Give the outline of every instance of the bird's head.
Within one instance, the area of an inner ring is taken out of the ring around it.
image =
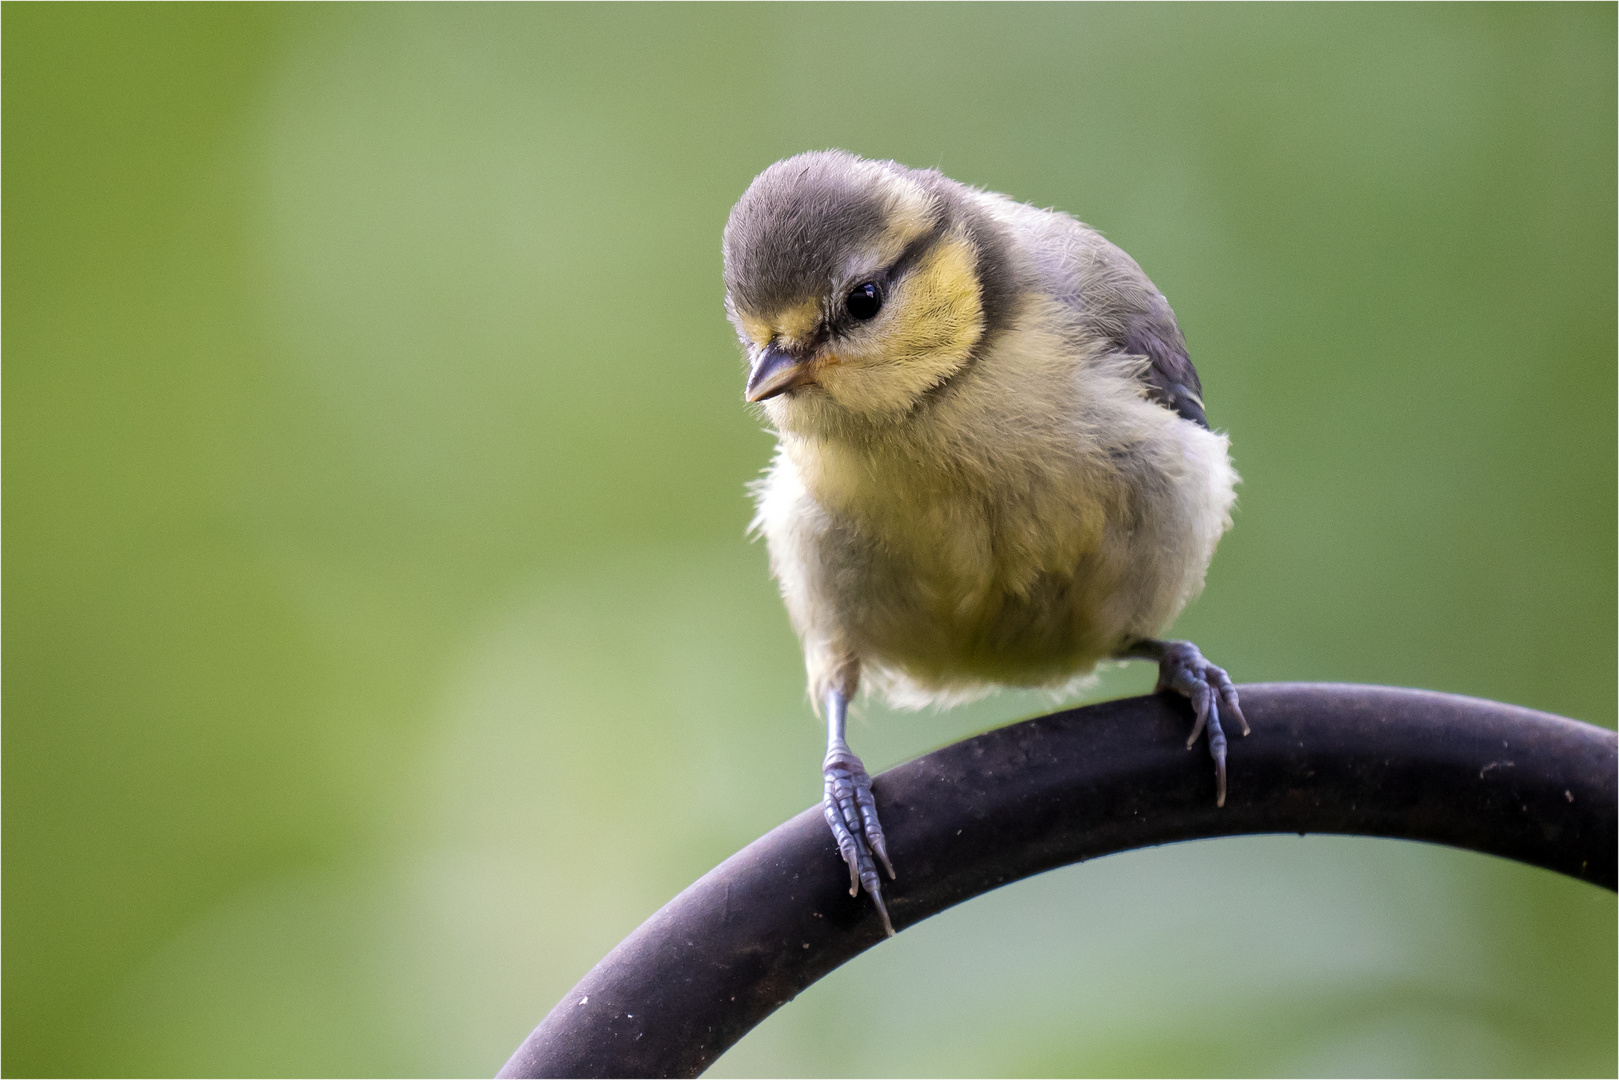
[[[997,281],[994,228],[964,188],[936,173],[911,170],[892,162],[865,160],[839,150],[801,154],[770,166],[755,179],[732,210],[723,238],[728,311],[749,360],[745,400],[763,403],[778,428],[806,433],[842,426],[854,418],[879,423],[904,416],[926,394],[962,369],[992,326],[1005,288]]]

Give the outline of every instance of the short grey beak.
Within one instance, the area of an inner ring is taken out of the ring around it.
[[[745,400],[751,403],[760,402],[785,392],[801,382],[805,373],[803,363],[776,345],[770,345],[761,352],[751,371],[746,385]]]

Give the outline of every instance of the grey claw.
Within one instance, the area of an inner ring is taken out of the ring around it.
[[[880,832],[870,837],[870,841],[873,851],[886,870],[891,880],[896,880],[897,876],[890,858],[886,850],[886,844]]]
[[[1186,743],[1188,750],[1194,745],[1210,723],[1218,723],[1217,705],[1213,696],[1201,681],[1191,683],[1189,687],[1180,691],[1191,699],[1195,712],[1194,726]]]
[[[893,927],[879,888],[872,888],[871,895],[881,919],[886,937],[893,937],[897,934]]]
[[[1227,740],[1219,719],[1218,707],[1211,700],[1207,726],[1210,755],[1214,761],[1217,781],[1217,807],[1223,807],[1226,799],[1226,762]]]
[[[1251,730],[1241,711],[1237,693],[1228,675],[1224,670],[1213,665],[1209,665],[1210,671],[1215,675],[1221,700],[1229,713],[1236,718],[1241,726],[1241,733],[1245,736],[1251,734]]]
[[[856,799],[860,814],[860,824],[866,841],[872,851],[886,868],[891,879],[895,879],[896,875],[886,849],[886,838],[877,815],[874,798],[871,792],[868,779],[864,786],[856,785]]]
[[[1203,733],[1207,724],[1208,710],[1206,708],[1197,710],[1193,728],[1186,741],[1186,748],[1191,749]]]

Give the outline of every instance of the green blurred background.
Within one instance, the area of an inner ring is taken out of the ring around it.
[[[541,1015],[623,934],[728,853],[818,798],[821,738],[743,493],[772,445],[740,401],[741,363],[721,310],[719,234],[731,202],[772,159],[827,145],[900,160],[1078,214],[1133,253],[1173,301],[1245,484],[1203,598],[1178,625],[1242,680],[1365,680],[1478,695],[1615,724],[1615,7],[65,6],[4,6],[4,1071],[8,1074],[492,1074]],[[1611,893],[1480,856],[1396,842],[1287,836],[1212,842],[1133,853],[1041,876],[937,917],[851,963],[779,1012],[717,1064],[716,1074],[1615,1074],[1615,903]],[[947,715],[866,713],[851,736],[874,769],[1048,706],[1036,695],[1007,695]],[[1145,692],[1151,671],[1110,672],[1096,697]]]

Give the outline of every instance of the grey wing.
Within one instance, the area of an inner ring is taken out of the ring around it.
[[[1036,244],[1043,249],[1041,261],[1056,296],[1075,311],[1088,334],[1104,339],[1116,352],[1148,360],[1141,373],[1147,398],[1208,429],[1199,377],[1189,358],[1184,338],[1168,301],[1129,255],[1087,226],[1063,215],[1051,215],[1045,220],[1049,231]]]
[[[1205,414],[1199,377],[1188,355],[1183,336],[1166,299],[1154,290],[1146,309],[1124,313],[1119,320],[1123,330],[1114,339],[1120,350],[1128,354],[1147,357],[1148,365],[1143,373],[1149,398],[1171,409],[1182,417],[1208,429],[1209,425]]]

